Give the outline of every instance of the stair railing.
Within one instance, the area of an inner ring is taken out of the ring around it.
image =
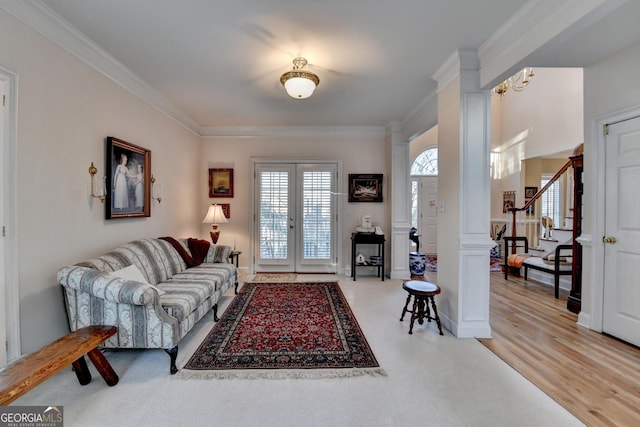
[[[526,236],[530,242],[530,247],[535,248],[539,247],[541,231],[540,230],[541,221],[540,214],[541,209],[536,209],[536,203],[567,171],[572,165],[572,161],[570,160],[560,168],[553,177],[520,208],[515,207],[507,209],[507,230],[510,230],[512,236]],[[512,246],[512,253],[516,253],[516,247]],[[549,225],[546,226],[544,232],[549,232]],[[554,199],[554,203],[560,203],[560,201]]]

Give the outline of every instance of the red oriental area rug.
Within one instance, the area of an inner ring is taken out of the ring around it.
[[[240,294],[236,296],[221,318],[178,375],[184,378],[306,378],[347,377],[359,375],[386,375],[379,365],[358,324],[337,282],[317,282],[313,283],[245,283]]]

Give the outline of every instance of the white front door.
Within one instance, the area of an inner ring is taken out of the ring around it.
[[[607,333],[640,347],[640,187],[640,117],[618,123],[609,125],[609,132],[605,140],[606,171],[605,202],[604,271],[603,332]]]
[[[335,163],[310,164],[305,163],[256,163],[255,168],[255,234],[254,238],[255,270],[267,272],[310,272],[333,273],[337,272],[337,211],[336,207],[337,167]]]
[[[422,253],[437,255],[437,241],[438,235],[437,231],[438,221],[438,177],[422,177],[420,180],[420,228],[419,232],[421,235],[420,240]]]

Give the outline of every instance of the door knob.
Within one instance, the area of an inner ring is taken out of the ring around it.
[[[615,244],[617,240],[616,239],[615,237],[603,237],[603,239],[602,239],[604,243]]]

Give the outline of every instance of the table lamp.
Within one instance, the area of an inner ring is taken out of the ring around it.
[[[220,233],[218,226],[217,224],[228,223],[221,206],[217,204],[212,204],[214,205],[209,206],[208,211],[204,219],[203,218],[203,223],[212,223],[212,228],[210,234],[213,244],[217,243]]]

